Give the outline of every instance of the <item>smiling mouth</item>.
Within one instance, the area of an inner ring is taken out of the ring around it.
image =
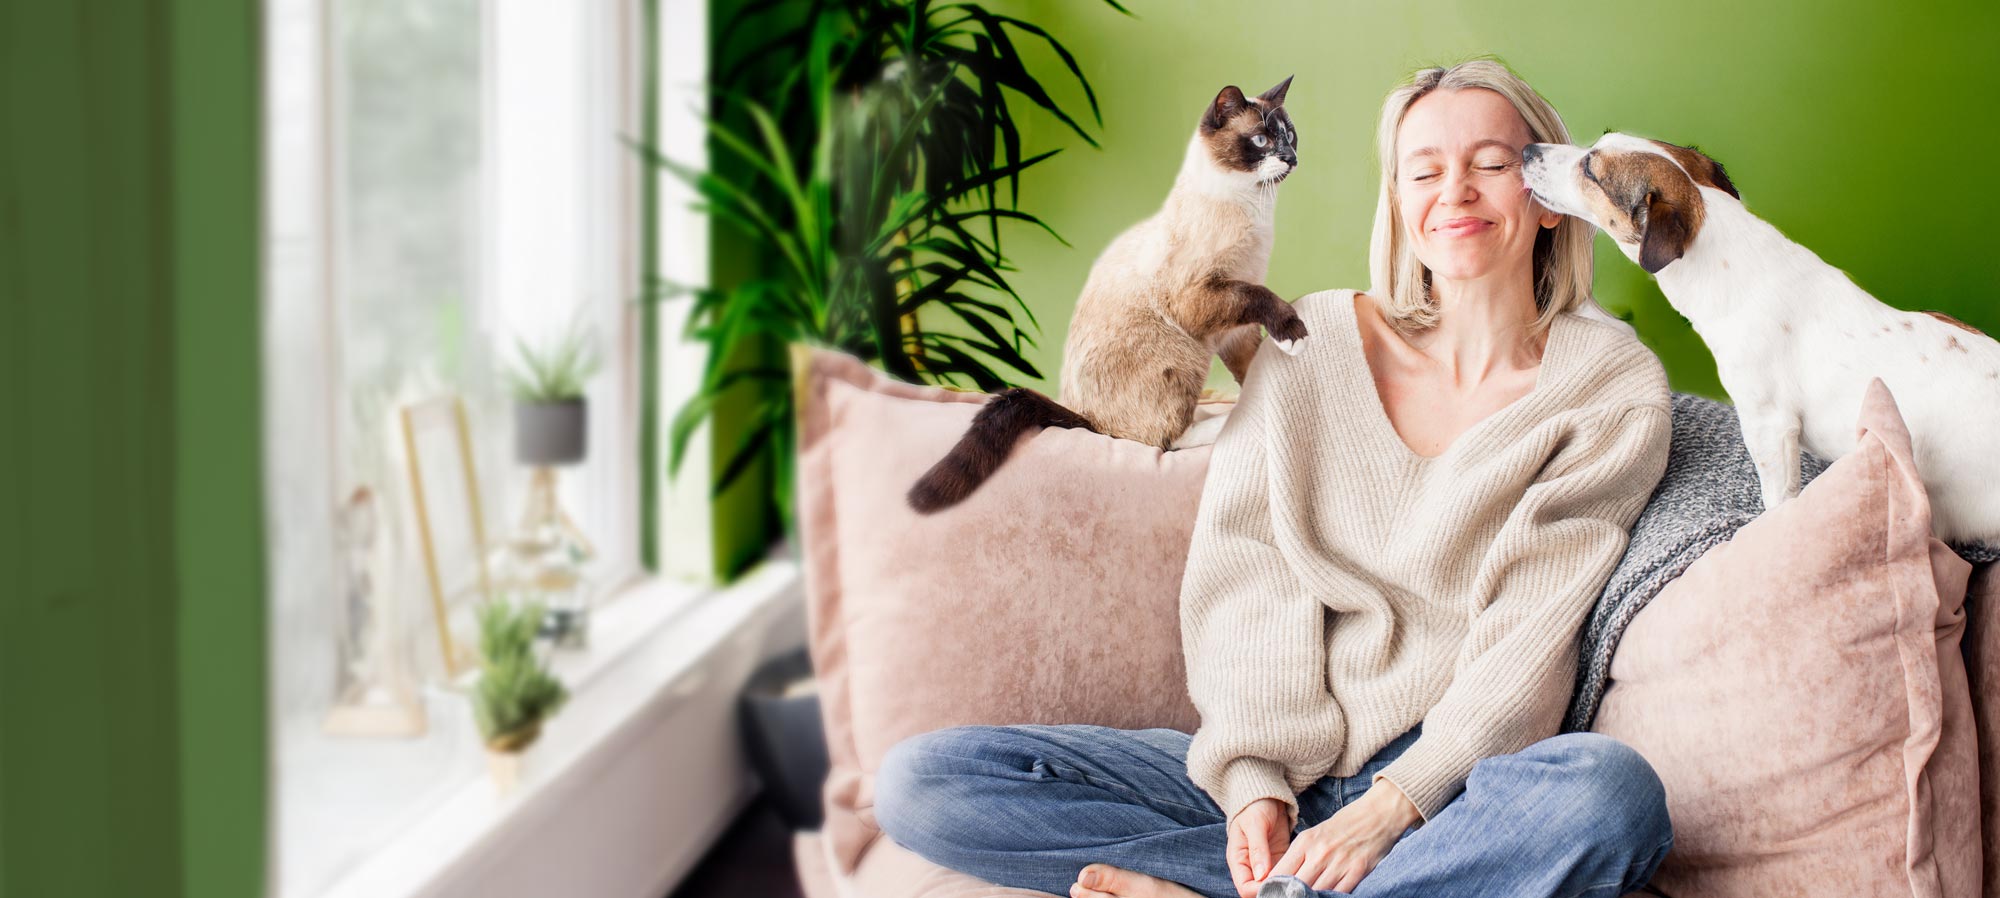
[[[1473,219],[1465,219],[1447,223],[1438,227],[1436,231],[1446,234],[1475,233],[1489,228],[1493,223],[1485,220]]]

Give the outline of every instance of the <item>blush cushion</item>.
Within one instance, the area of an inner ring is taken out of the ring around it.
[[[1674,897],[1824,894],[1974,898],[1981,890],[1978,749],[1961,646],[1969,565],[1931,534],[1928,500],[1913,461],[1909,434],[1886,387],[1878,379],[1862,399],[1858,445],[1794,498],[1765,513],[1693,564],[1632,621],[1611,664],[1611,684],[1593,728],[1639,749],[1666,784],[1676,844],[1651,884]]]
[[[1982,564],[1974,571],[1966,602],[1968,624],[1965,651],[1979,746],[1979,800],[1984,862],[1982,877],[1986,895],[2000,896],[2000,836],[2000,561]]]
[[[1049,429],[1025,435],[997,474],[962,504],[924,517],[905,505],[905,491],[963,435],[986,395],[900,383],[843,354],[816,351],[805,364],[799,437],[798,518],[807,579],[809,643],[820,686],[831,768],[824,794],[829,865],[837,875],[851,875],[879,833],[873,819],[873,774],[886,751],[905,736],[965,724],[1086,723],[1130,729],[1165,726],[1192,733],[1199,721],[1187,693],[1178,627],[1178,591],[1211,448],[1207,445],[1170,452],[1081,430]],[[1197,421],[1227,413],[1227,401],[1202,403]]]

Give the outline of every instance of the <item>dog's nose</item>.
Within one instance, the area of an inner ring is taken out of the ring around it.
[[[1539,144],[1528,144],[1522,151],[1523,160],[1526,162],[1532,162],[1538,159],[1542,155],[1543,149],[1543,145]]]

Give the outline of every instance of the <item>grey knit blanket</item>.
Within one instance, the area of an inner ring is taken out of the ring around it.
[[[1711,548],[1725,542],[1763,510],[1759,484],[1733,407],[1704,397],[1677,393],[1672,395],[1673,434],[1670,459],[1663,477],[1632,529],[1627,551],[1613,572],[1583,632],[1576,685],[1563,727],[1566,732],[1588,730],[1607,686],[1610,661],[1628,624],[1657,594]],[[1974,564],[2000,560],[2000,547],[1973,545],[1952,547]],[[1828,464],[1802,451],[1802,485],[1824,471]]]

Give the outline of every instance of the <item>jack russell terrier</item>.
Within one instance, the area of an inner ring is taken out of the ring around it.
[[[1903,312],[1878,302],[1838,270],[1749,212],[1720,165],[1694,149],[1610,132],[1590,148],[1536,143],[1524,148],[1523,180],[1548,209],[1581,218],[1604,230],[1625,254],[1654,276],[1669,303],[1690,322],[1712,351],[1722,383],[1735,402],[1767,510],[1799,492],[1799,447],[1830,461],[1854,449],[1857,435],[1852,425],[1870,379],[1881,378],[1896,398],[1913,441],[1916,465],[1928,491],[1935,533],[1946,542],[2000,544],[2000,342],[1940,312]]]

